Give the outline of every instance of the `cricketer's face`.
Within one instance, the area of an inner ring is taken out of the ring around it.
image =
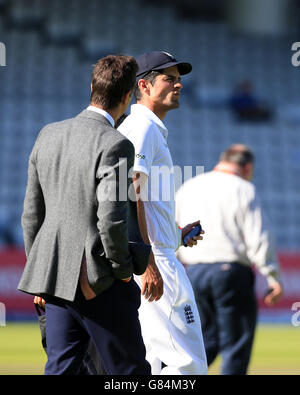
[[[179,107],[180,91],[182,88],[181,78],[177,66],[173,66],[162,70],[161,74],[156,77],[154,82],[152,86],[150,86],[150,96],[156,108],[166,112],[172,109]]]

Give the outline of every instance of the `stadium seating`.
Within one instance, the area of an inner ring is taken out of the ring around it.
[[[231,143],[242,142],[250,145],[256,154],[257,161],[254,181],[260,193],[263,204],[271,220],[279,248],[293,250],[300,245],[300,134],[295,121],[286,111],[290,103],[300,103],[299,83],[300,79],[300,70],[290,65],[290,43],[298,40],[291,34],[285,37],[268,37],[247,36],[234,32],[224,23],[216,23],[182,20],[169,5],[159,7],[135,0],[118,0],[105,1],[93,0],[73,0],[69,2],[54,0],[47,2],[40,0],[0,0],[0,37],[7,47],[7,67],[0,67],[1,107],[0,150],[0,210],[7,214],[1,216],[1,230],[6,225],[10,233],[10,242],[22,244],[20,220],[25,189],[28,156],[39,130],[47,123],[73,116],[88,105],[90,78],[93,64],[98,58],[111,52],[126,53],[134,55],[150,50],[162,49],[175,54],[178,58],[192,61],[194,72],[183,78],[184,87],[180,110],[171,112],[166,116],[165,122],[169,129],[169,143],[175,165],[203,165],[206,171],[212,169],[218,159],[219,153]],[[274,119],[267,123],[237,122],[228,106],[228,100],[235,85],[244,79],[250,79],[260,97],[268,102],[274,111]]]

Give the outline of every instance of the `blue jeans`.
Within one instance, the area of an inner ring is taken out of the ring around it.
[[[202,325],[202,329],[208,364],[209,366],[220,352],[222,359],[221,373],[225,375],[242,375],[247,373],[247,368],[249,363],[256,325],[257,309],[257,305],[254,287],[255,279],[254,274],[251,268],[238,263],[224,263],[202,264],[188,265],[187,272],[193,287]]]

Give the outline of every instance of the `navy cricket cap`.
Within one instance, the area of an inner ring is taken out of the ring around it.
[[[144,53],[136,59],[139,67],[136,77],[139,78],[143,78],[144,76],[152,71],[155,71],[163,69],[174,66],[177,66],[179,71],[180,75],[184,75],[189,73],[192,69],[192,65],[189,63],[177,61],[172,55],[166,52],[162,51],[154,51],[152,52]]]

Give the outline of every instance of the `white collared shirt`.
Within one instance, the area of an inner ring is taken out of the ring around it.
[[[167,143],[168,130],[163,123],[150,109],[143,105],[139,104],[132,105],[130,114],[117,129],[134,144],[135,150],[135,154],[134,171],[145,173],[148,177],[148,183],[147,200],[143,197],[148,234],[154,253],[163,249],[168,249],[175,251],[181,243],[181,232],[178,228],[175,221],[175,201],[174,170],[173,163]]]
[[[203,229],[205,233],[202,241],[192,248],[183,248],[179,250],[178,258],[188,264],[226,262],[239,262],[249,266],[253,263],[261,273],[267,277],[269,283],[280,278],[279,265],[268,220],[262,210],[255,186],[250,182],[243,179],[237,175],[225,173],[220,171],[210,171],[188,180],[176,193],[176,218],[179,225],[191,222],[194,217],[199,218]]]
[[[115,123],[114,120],[110,114],[104,110],[92,105],[89,105],[87,108],[87,110],[96,112],[104,116],[111,124],[114,128]]]

